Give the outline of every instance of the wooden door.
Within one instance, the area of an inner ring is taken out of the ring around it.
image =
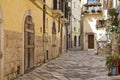
[[[94,35],[88,35],[88,49],[94,49]]]
[[[24,35],[24,62],[25,72],[27,72],[33,68],[34,66],[34,35],[35,37],[34,30],[34,25],[32,19],[32,17],[31,16],[27,16],[25,22],[25,26],[24,30],[25,28],[24,32],[25,30]]]

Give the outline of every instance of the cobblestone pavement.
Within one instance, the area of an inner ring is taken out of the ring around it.
[[[18,79],[16,80],[120,80],[120,76],[116,76],[108,77],[107,74],[107,70],[105,66],[105,56],[103,55],[94,55],[92,51],[88,52],[81,51],[75,50],[77,51],[68,51],[68,53],[64,54],[63,53],[60,57],[53,60],[49,62],[44,64],[41,66],[37,68],[31,72],[27,74],[26,74]]]

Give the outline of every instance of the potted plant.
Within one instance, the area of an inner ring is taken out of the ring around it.
[[[106,59],[106,65],[108,69],[108,76],[114,75],[118,75],[118,56],[114,56],[110,55],[111,56],[107,56]]]
[[[116,65],[114,64],[112,64],[111,69],[111,73],[112,75],[116,75]]]
[[[120,55],[118,55],[117,59],[118,57],[118,72],[120,75]]]
[[[93,8],[92,13],[95,13],[95,10]]]
[[[112,63],[112,56],[110,55],[111,56],[107,56],[106,59],[106,65],[108,69],[108,76],[112,75],[111,71]]]

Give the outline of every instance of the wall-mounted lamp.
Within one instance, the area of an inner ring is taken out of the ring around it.
[[[84,16],[85,13],[83,13],[85,12],[81,13],[81,16]]]

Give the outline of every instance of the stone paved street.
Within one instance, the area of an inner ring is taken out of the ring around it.
[[[94,55],[92,51],[87,52],[79,51],[75,51],[71,50],[73,51],[68,51],[68,53],[64,54],[63,54],[58,58],[51,61],[45,64],[44,64],[40,67],[39,67],[33,71],[27,74],[26,74],[20,78],[16,80],[120,80],[120,76],[116,76],[108,77],[107,74],[107,70],[105,66],[105,56],[103,55]]]

